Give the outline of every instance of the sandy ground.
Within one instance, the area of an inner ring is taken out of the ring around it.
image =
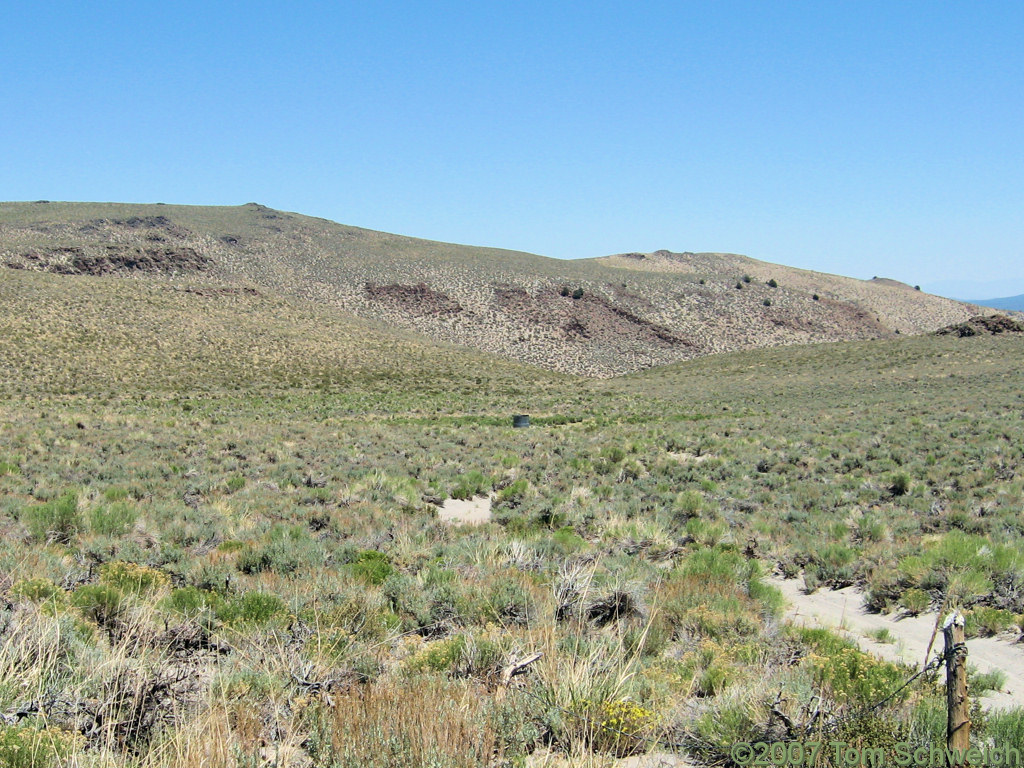
[[[922,614],[916,617],[869,613],[864,608],[861,593],[852,587],[836,590],[821,589],[810,595],[804,594],[802,580],[772,578],[771,583],[782,591],[789,604],[785,615],[792,621],[808,626],[818,626],[841,630],[864,650],[890,661],[900,661],[920,667],[924,663],[926,651],[938,617],[936,613]],[[1004,691],[989,693],[980,698],[983,704],[997,708],[1024,706],[1024,645],[1015,642],[1016,636],[1008,634],[1004,636],[968,639],[968,664],[983,672],[999,669],[1007,676]],[[867,634],[884,628],[888,629],[895,643],[881,643]],[[941,631],[937,635],[932,655],[943,647]]]
[[[438,511],[439,520],[453,524],[482,524],[490,521],[492,497],[475,497],[468,500],[446,499]]]

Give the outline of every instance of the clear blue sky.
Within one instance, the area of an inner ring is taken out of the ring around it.
[[[209,204],[260,203],[375,229],[435,239],[524,250],[564,259],[633,250],[717,250],[858,277],[889,276],[928,288],[970,280],[1004,282],[985,287],[979,298],[1024,291],[1024,2],[1008,2],[752,2],[487,2],[49,2],[5,4],[0,33],[0,199],[104,200]]]

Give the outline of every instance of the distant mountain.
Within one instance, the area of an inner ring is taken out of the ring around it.
[[[801,343],[864,339],[929,332],[970,318],[977,309],[885,279],[865,281],[776,265],[733,254],[654,252],[565,261],[520,252],[440,243],[378,232],[271,209],[255,203],[231,207],[39,202],[0,204],[0,281],[9,269],[45,273],[67,282],[79,300],[87,302],[97,283],[77,276],[99,277],[103,281],[138,280],[154,286],[187,286],[203,292],[204,302],[236,302],[240,292],[255,291],[261,298],[247,313],[283,300],[291,313],[312,303],[447,343],[563,372],[606,377],[719,352]],[[198,313],[188,320],[201,326],[206,315]],[[107,294],[103,307],[113,312],[113,299]]]
[[[1001,298],[976,300],[969,303],[985,307],[1004,310],[1015,311],[1024,311],[1024,294],[1016,296]]]

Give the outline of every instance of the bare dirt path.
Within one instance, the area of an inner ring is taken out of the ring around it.
[[[938,617],[936,613],[921,614],[917,617],[870,613],[865,610],[862,595],[854,586],[838,590],[819,590],[810,595],[804,594],[801,580],[772,578],[771,583],[780,589],[788,602],[786,616],[795,623],[838,630],[857,642],[862,649],[886,660],[921,666]],[[983,704],[996,708],[1024,706],[1024,646],[1012,635],[968,639],[968,664],[983,673],[998,669],[1007,677],[1004,691],[990,692],[979,698]],[[885,628],[896,641],[891,643],[880,642],[869,635]],[[936,638],[932,654],[942,649],[941,630]]]

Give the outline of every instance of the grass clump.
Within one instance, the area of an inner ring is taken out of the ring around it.
[[[321,752],[330,765],[340,768],[420,768],[425,765],[440,768],[476,768],[490,763],[504,751],[492,716],[487,707],[479,707],[479,691],[473,686],[443,681],[430,676],[417,679],[357,687],[339,698],[333,708],[325,712],[322,721]]]
[[[78,498],[76,493],[70,491],[52,501],[28,507],[22,514],[22,519],[28,528],[34,540],[38,542],[50,541],[67,544],[82,528],[82,518],[78,508]]]

